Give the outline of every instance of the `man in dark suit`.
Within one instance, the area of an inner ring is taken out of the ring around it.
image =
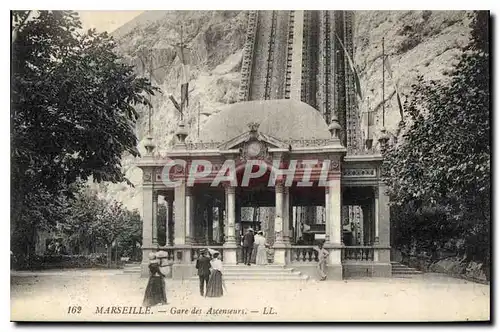
[[[209,257],[207,257],[207,253],[205,249],[201,252],[201,256],[197,259],[196,264],[196,269],[198,270],[198,274],[200,283],[200,294],[201,296],[205,296],[205,284],[206,284],[208,288],[208,283],[210,275],[210,268],[211,266]]]
[[[244,264],[249,265],[250,267],[250,265],[254,243],[254,236],[253,231],[250,227],[246,233],[243,237],[243,256]]]

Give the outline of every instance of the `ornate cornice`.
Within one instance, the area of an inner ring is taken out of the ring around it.
[[[343,177],[354,177],[371,178],[375,178],[377,175],[376,169],[374,168],[344,168],[342,173]]]

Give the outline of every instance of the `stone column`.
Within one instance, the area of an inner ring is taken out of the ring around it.
[[[213,242],[213,207],[212,202],[209,202],[207,209],[207,223],[206,240],[206,244],[209,245],[210,245],[211,242]]]
[[[157,246],[158,244],[158,194],[155,190],[153,193],[153,200],[152,204],[153,208],[152,221],[152,242],[153,246]]]
[[[167,234],[166,243],[169,247],[173,245],[174,234],[174,230],[173,209],[173,199],[169,196],[167,196]]]
[[[142,241],[142,253],[141,272],[141,276],[144,277],[149,276],[149,271],[148,267],[149,263],[149,259],[148,255],[152,252],[153,242],[152,232],[153,228],[153,189],[150,184],[146,184],[142,186],[143,196],[143,218]]]
[[[186,239],[185,243],[188,244],[192,244],[194,241],[195,236],[194,235],[194,227],[193,223],[195,211],[193,191],[192,192],[192,187],[186,187],[186,221],[185,219],[186,227],[186,231],[185,235]]]
[[[218,228],[218,233],[219,237],[217,240],[217,242],[223,242],[223,238],[225,238],[225,234],[224,215],[224,211],[225,209],[223,204],[220,204],[218,207],[218,219],[219,217],[218,223],[219,227]]]
[[[283,242],[287,244],[291,243],[290,242],[290,191],[288,187],[284,187],[284,191],[283,212]]]
[[[227,199],[226,207],[227,225],[227,233],[226,239],[224,245],[224,264],[236,264],[236,253],[235,230],[235,218],[236,206],[235,187],[228,185],[225,188]]]
[[[330,219],[330,215],[329,208],[330,204],[329,193],[329,188],[327,187],[325,187],[325,243],[330,243],[330,230],[331,222],[329,221]]]
[[[329,212],[329,216],[328,220],[329,224],[328,231],[329,229],[329,239],[331,244],[337,245],[341,245],[342,220],[341,213],[341,207],[342,203],[341,198],[341,186],[340,179],[334,179],[330,181],[330,185],[328,189],[328,194],[329,204],[328,208]]]
[[[180,185],[175,188],[174,196],[175,200],[175,218],[174,245],[184,245],[186,242],[186,184],[183,180]]]
[[[379,189],[378,187],[374,187],[374,210],[375,208],[374,215],[374,227],[375,233],[374,244],[377,245],[379,244]]]
[[[170,234],[169,223],[169,211],[168,196],[165,195],[164,197],[165,203],[165,221],[164,219],[165,225],[165,246],[169,246],[169,238]]]
[[[284,188],[283,183],[277,181],[275,188],[275,219],[274,217],[275,225],[275,243],[278,244],[283,243],[283,233],[284,227],[283,223],[284,201]]]
[[[386,192],[387,188],[386,188],[385,184],[381,183],[378,188],[378,207],[377,211],[378,219],[378,224],[376,236],[378,235],[378,245],[382,247],[387,249],[380,250],[379,261],[385,263],[390,263],[390,202],[389,197]]]
[[[274,258],[274,263],[280,265],[286,265],[287,262],[286,257],[286,245],[284,242],[284,224],[283,220],[284,210],[284,186],[281,181],[277,181],[275,188],[275,217],[274,221],[275,235],[274,249],[275,247]]]
[[[329,216],[327,220],[328,225],[326,228],[328,229],[329,243],[325,245],[325,248],[329,249],[330,253],[328,258],[327,271],[328,277],[332,279],[342,279],[341,251],[342,241],[341,243],[342,221],[341,212],[342,200],[341,181],[340,174],[333,174],[333,176],[331,175],[329,180],[328,195],[328,212]]]

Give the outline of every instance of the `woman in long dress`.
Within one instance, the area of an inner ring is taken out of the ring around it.
[[[257,265],[266,265],[267,263],[267,251],[265,246],[266,244],[266,240],[264,236],[262,231],[259,231],[255,237],[255,244],[257,245],[256,264]]]
[[[213,258],[211,262],[211,272],[207,287],[206,293],[205,297],[219,297],[223,296],[222,263],[219,257],[219,252],[215,251],[212,251],[212,256]]]
[[[148,307],[156,305],[167,304],[166,292],[165,287],[165,283],[164,279],[165,275],[160,271],[160,265],[154,253],[149,254],[150,261],[149,266],[150,274],[143,301],[143,306]]]

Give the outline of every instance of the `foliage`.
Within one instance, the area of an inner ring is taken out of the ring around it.
[[[113,39],[105,33],[99,34],[93,29],[80,34],[81,23],[76,13],[68,11],[14,11],[12,15],[12,27],[11,134],[11,211],[15,245],[14,250],[21,254],[33,249],[34,228],[52,225],[65,216],[67,205],[64,200],[76,191],[72,184],[79,181],[86,181],[91,175],[95,181],[107,181],[118,182],[127,181],[121,169],[121,157],[125,152],[138,157],[135,127],[138,116],[135,107],[148,104],[147,95],[156,91],[146,79],[136,77],[131,66],[124,64],[116,53]]]
[[[475,14],[472,26],[472,41],[465,49],[460,61],[447,80],[442,82],[425,82],[421,77],[413,87],[413,91],[405,106],[411,121],[405,133],[401,144],[389,148],[385,155],[384,173],[401,231],[401,244],[409,244],[416,241],[422,246],[429,248],[428,238],[436,238],[444,241],[455,238],[465,238],[466,250],[470,259],[473,251],[476,259],[480,256],[483,261],[489,262],[490,188],[490,150],[489,91],[489,56],[487,42],[488,34],[483,32],[488,19],[488,13],[480,12]],[[478,236],[483,242],[477,242]]]
[[[86,189],[73,200],[68,214],[66,219],[58,224],[59,231],[68,235],[70,243],[84,244],[93,243],[105,246],[108,250],[108,262],[111,261],[111,247],[121,242],[121,247],[122,251],[127,249],[132,251],[134,246],[141,240],[142,222],[138,211],[128,211],[121,203],[114,201],[108,201],[99,197],[96,193],[88,189]]]

